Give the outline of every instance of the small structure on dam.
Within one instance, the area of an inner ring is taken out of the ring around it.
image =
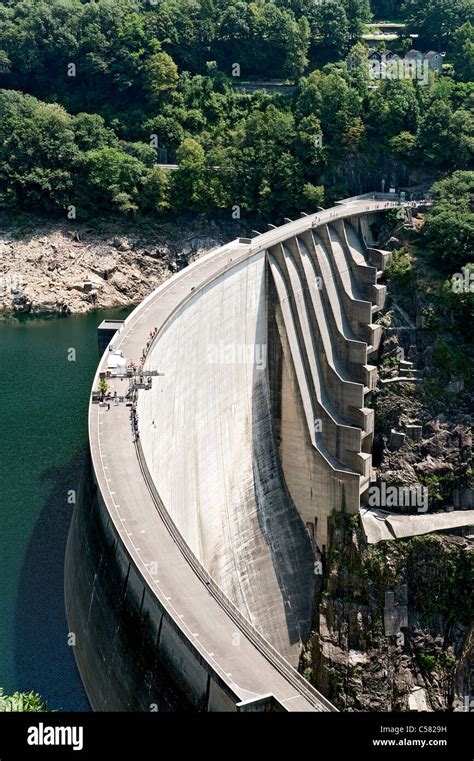
[[[111,397],[107,404],[91,403],[89,412],[90,460],[71,528],[66,559],[66,606],[70,630],[77,634],[76,660],[91,703],[95,710],[227,710],[335,710],[296,670],[301,648],[311,628],[315,590],[327,542],[327,521],[333,510],[356,515],[372,477],[373,413],[365,400],[376,384],[375,356],[382,336],[374,317],[384,303],[386,289],[377,282],[389,255],[371,246],[370,223],[387,209],[400,205],[390,195],[354,198],[251,239],[239,239],[203,257],[162,285],[133,312],[113,338],[114,350],[122,353],[125,367],[110,371],[106,351],[96,376],[107,380]]]
[[[97,333],[98,337],[99,354],[102,355],[113,339],[114,335],[123,327],[123,320],[105,320],[99,325]]]

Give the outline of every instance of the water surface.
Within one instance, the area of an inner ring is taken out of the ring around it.
[[[123,319],[130,310],[108,310],[81,316],[43,318],[0,316],[0,686],[7,692],[30,690],[38,691],[52,708],[64,710],[90,710],[76,667],[72,651],[68,644],[63,592],[63,569],[65,548],[72,507],[68,500],[71,490],[77,489],[87,442],[87,406],[92,381],[99,359],[96,334],[98,325],[104,318]]]

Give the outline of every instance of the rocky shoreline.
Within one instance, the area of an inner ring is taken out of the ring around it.
[[[82,314],[97,309],[125,306],[140,302],[173,273],[178,271],[200,256],[238,236],[240,231],[237,225],[198,220],[182,223],[166,223],[154,229],[134,230],[125,234],[118,224],[115,230],[112,226],[102,231],[86,224],[71,227],[63,223],[36,224],[25,228],[16,227],[9,219],[0,219],[0,311],[27,314]]]

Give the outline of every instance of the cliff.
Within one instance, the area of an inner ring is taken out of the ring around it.
[[[466,710],[473,693],[474,642],[473,625],[474,549],[470,540],[461,537],[439,536],[416,537],[406,541],[388,542],[369,547],[364,545],[357,519],[335,515],[331,522],[331,545],[325,570],[325,583],[320,599],[315,629],[302,656],[302,667],[307,678],[342,710],[351,711]],[[406,607],[406,623],[397,634],[389,636],[390,614],[387,603],[394,592],[395,607]]]

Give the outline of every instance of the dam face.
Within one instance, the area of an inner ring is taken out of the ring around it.
[[[141,434],[142,448],[156,487],[171,516],[192,551],[242,613],[290,662],[297,663],[301,644],[310,630],[315,581],[313,553],[310,538],[286,490],[273,436],[267,358],[267,336],[266,254],[261,252],[214,279],[173,316],[153,346],[147,365],[164,371],[150,391],[139,396],[139,418],[153,422]],[[282,589],[288,605],[281,606]]]
[[[89,416],[91,454],[71,528],[66,558],[65,589],[69,627],[76,635],[75,657],[93,708],[99,710],[206,710],[210,711],[335,710],[296,670],[301,648],[311,629],[319,557],[327,550],[327,520],[333,511],[356,514],[370,482],[373,415],[364,400],[376,384],[376,371],[369,359],[378,349],[381,333],[372,316],[384,303],[385,289],[376,282],[388,255],[370,247],[368,218],[396,205],[392,200],[371,197],[353,200],[253,239],[236,241],[195,262],[158,289],[130,315],[104,355],[95,380],[107,376],[111,393],[129,400],[108,407],[91,402]],[[142,363],[143,374],[113,365],[119,351],[126,366]]]

